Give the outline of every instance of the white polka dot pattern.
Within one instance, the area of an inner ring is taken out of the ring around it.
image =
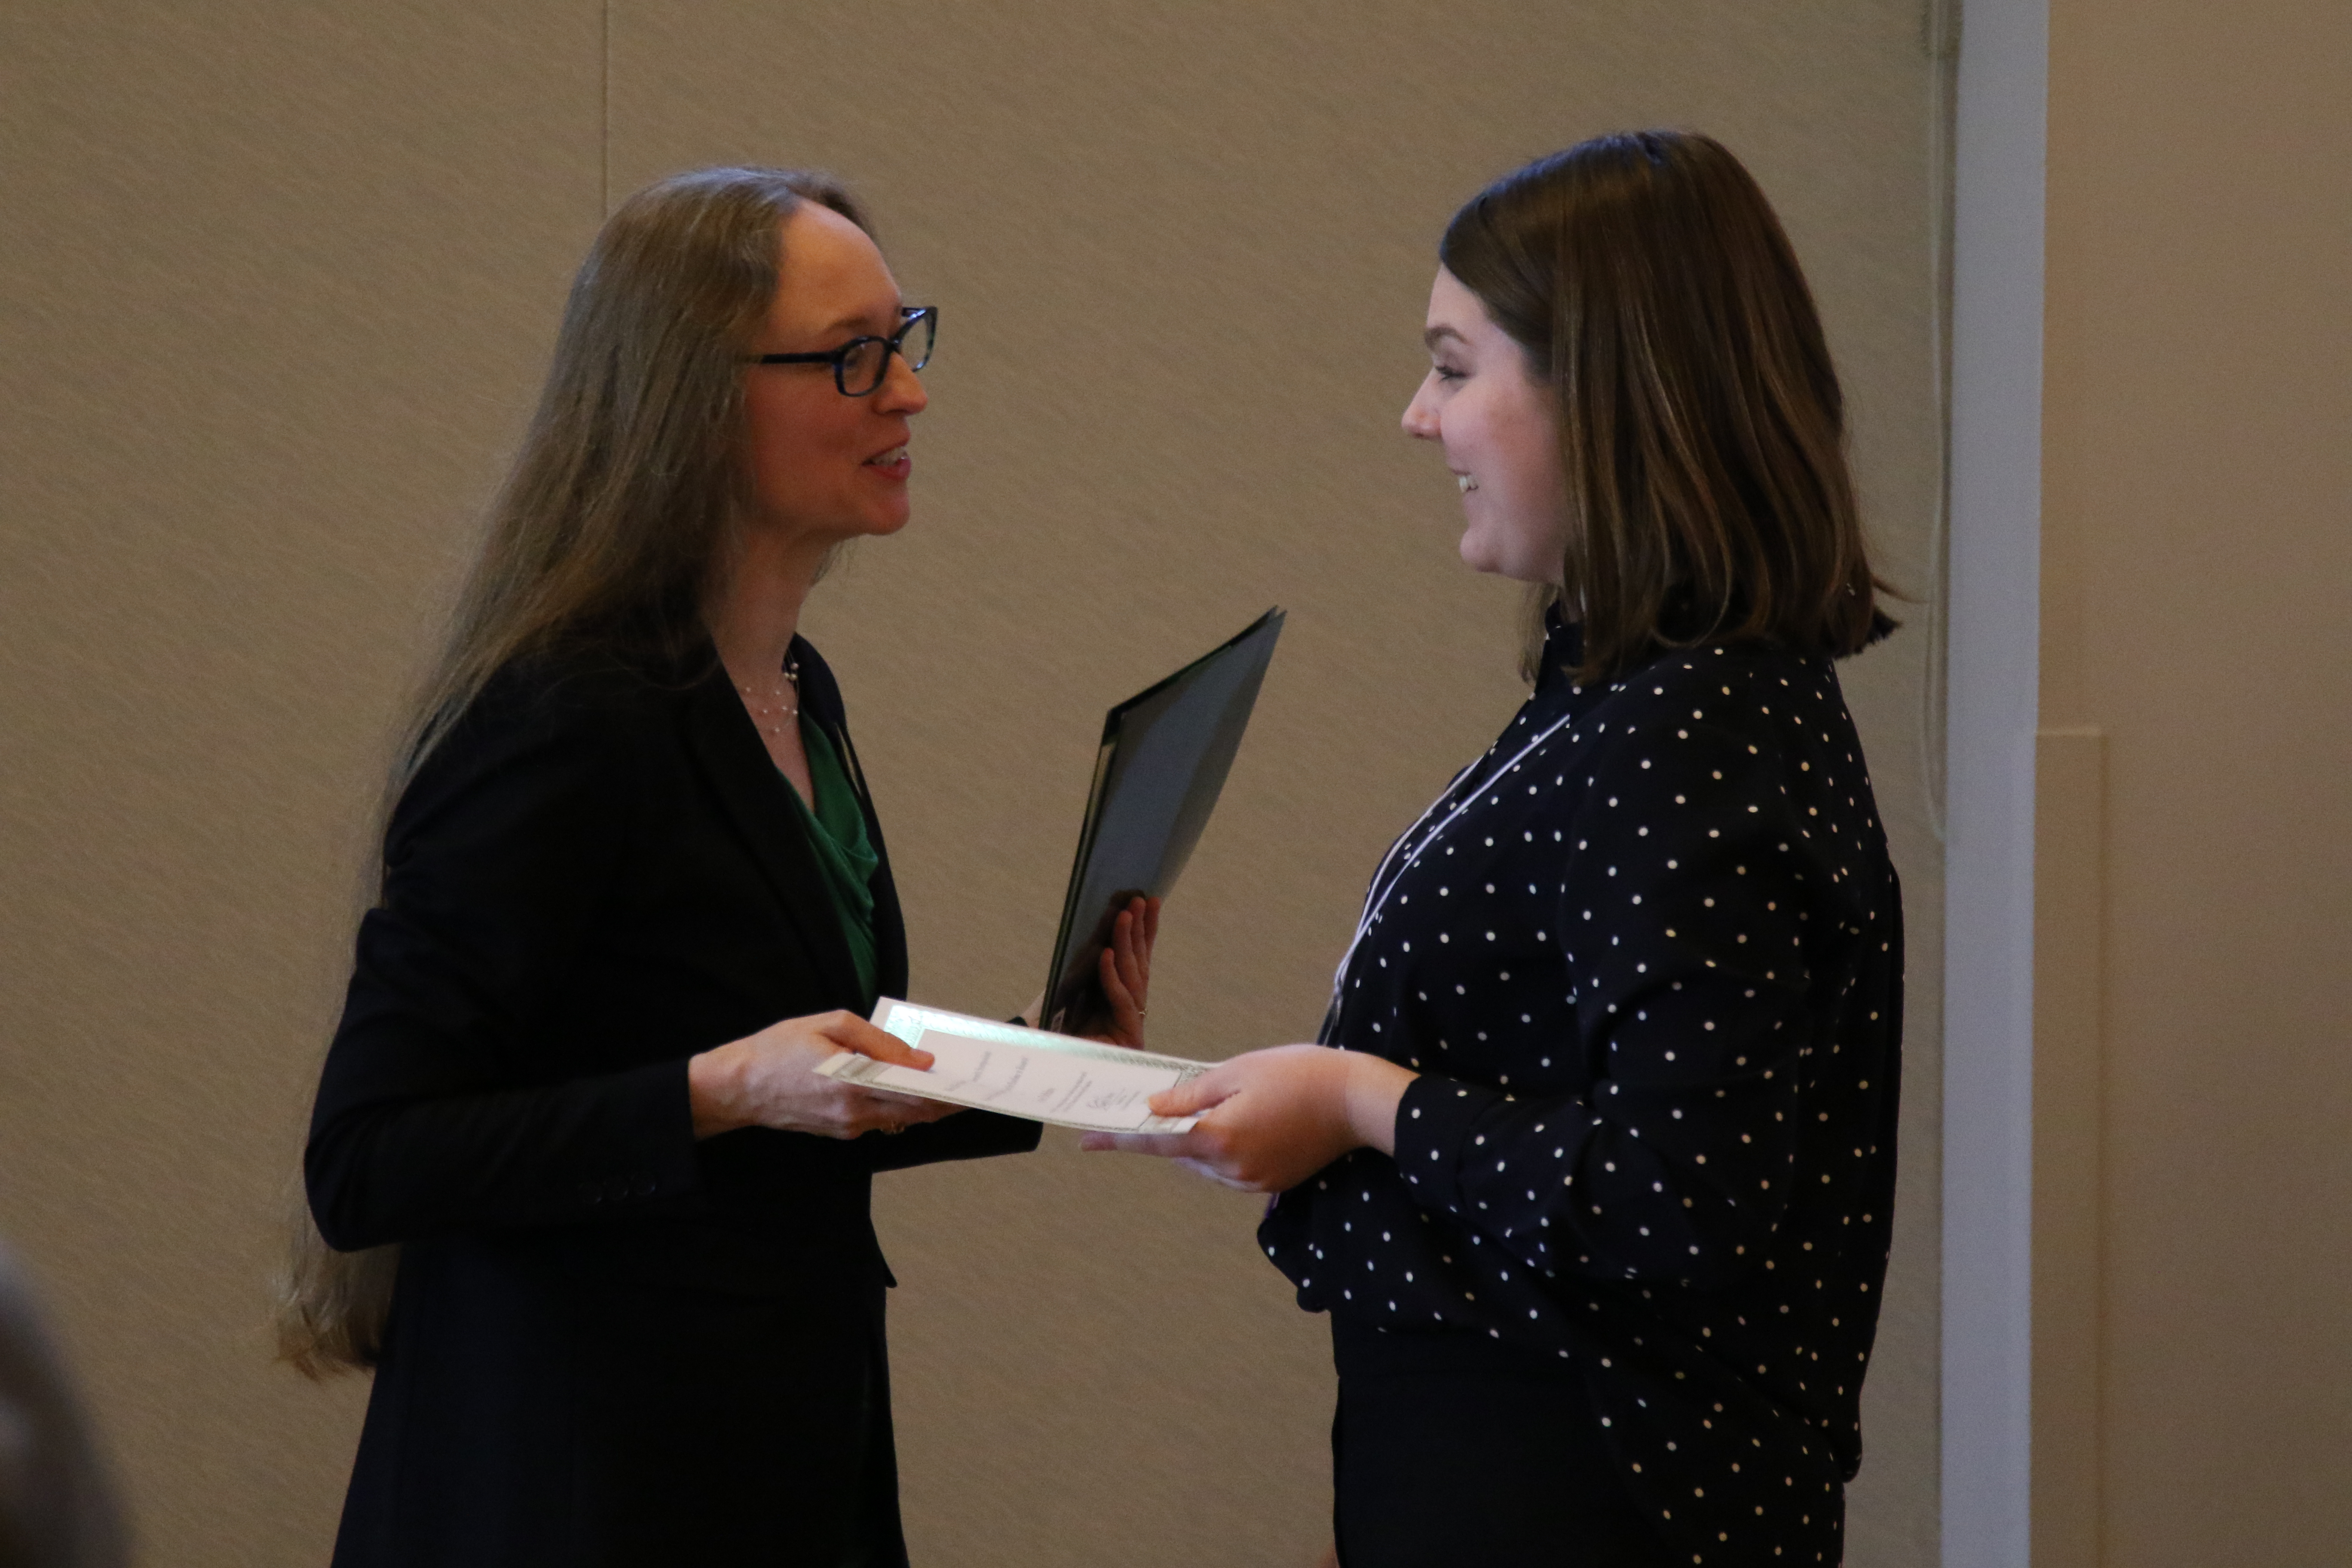
[[[1694,1563],[1838,1562],[1844,1482],[1859,1463],[1858,1393],[1871,1346],[1889,1235],[1901,1007],[1901,906],[1857,740],[1830,662],[1748,647],[1673,653],[1604,689],[1580,690],[1550,674],[1497,742],[1391,852],[1338,987],[1326,1041],[1381,1055],[1421,1072],[1400,1109],[1394,1160],[1360,1150],[1277,1200],[1259,1235],[1308,1310],[1345,1312],[1397,1331],[1472,1331],[1579,1357],[1632,1493]]]

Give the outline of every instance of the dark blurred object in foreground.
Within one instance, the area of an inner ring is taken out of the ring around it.
[[[65,1366],[37,1310],[29,1279],[5,1244],[0,1244],[0,1568],[121,1568],[130,1561],[127,1535],[113,1489]]]

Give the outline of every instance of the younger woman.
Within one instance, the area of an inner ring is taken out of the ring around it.
[[[1806,284],[1769,205],[1734,157],[1705,136],[1647,132],[1593,140],[1507,175],[1460,210],[1444,234],[1424,332],[1433,367],[1403,416],[1408,434],[1438,445],[1463,493],[1468,564],[1539,585],[1549,605],[1530,698],[1500,736],[1397,842],[1377,870],[1318,1044],[1247,1053],[1153,1102],[1164,1113],[1204,1113],[1187,1136],[1088,1141],[1168,1154],[1229,1184],[1276,1193],[1259,1237],[1307,1310],[1331,1312],[1340,1393],[1334,1433],[1338,1558],[1348,1568],[1838,1563],[1844,1484],[1859,1464],[1858,1405],[1889,1244],[1902,995],[1900,894],[1833,664],[1884,633],[1843,451],[1842,398]]]

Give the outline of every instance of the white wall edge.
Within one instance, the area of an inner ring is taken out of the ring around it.
[[[2048,0],[1967,0],[1958,70],[1955,194],[1943,1163],[1941,1559],[1944,1568],[2026,1568],[2030,1554],[2030,1493],[2034,736],[2037,718]]]

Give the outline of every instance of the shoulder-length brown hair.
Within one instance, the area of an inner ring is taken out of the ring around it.
[[[1843,657],[1893,628],[1879,610],[1844,452],[1843,402],[1810,290],[1781,226],[1754,179],[1724,147],[1702,134],[1651,131],[1600,136],[1514,171],[1478,194],[1451,219],[1439,258],[1526,353],[1531,374],[1555,391],[1570,525],[1560,585],[1547,595],[1582,623],[1581,682],[1611,679],[1669,648],[1711,641],[1755,640]]]
[[[822,173],[727,166],[663,179],[626,199],[607,220],[573,281],[538,408],[488,516],[486,531],[436,665],[412,703],[385,795],[385,809],[499,669],[534,654],[594,655],[649,671],[673,671],[705,642],[704,603],[730,559],[739,496],[742,357],[778,290],[782,225],[807,200],[869,226],[847,188]],[[280,1355],[311,1376],[374,1364],[389,1308],[397,1248],[336,1253],[319,1236],[298,1183],[276,1321]]]

